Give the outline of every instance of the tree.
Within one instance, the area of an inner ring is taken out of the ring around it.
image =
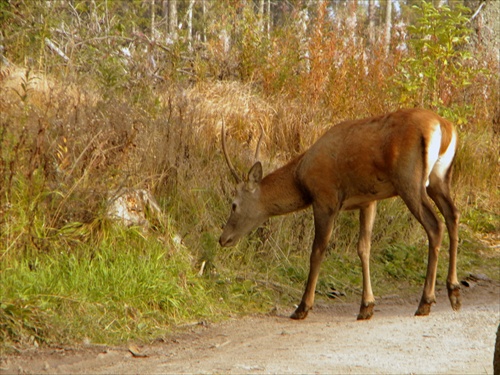
[[[464,5],[473,11],[470,22],[474,30],[472,41],[474,51],[478,49],[487,53],[490,57],[494,58],[497,64],[500,63],[500,40],[498,37],[500,34],[500,1],[470,0],[464,0]]]
[[[469,108],[466,103],[461,103],[452,99],[462,97],[457,94],[472,83],[472,79],[478,71],[477,64],[472,62],[472,54],[465,48],[468,44],[470,35],[472,31],[469,26],[468,9],[457,5],[454,10],[443,4],[439,9],[430,3],[422,2],[421,7],[413,6],[418,18],[414,24],[408,27],[409,37],[408,41],[409,53],[401,62],[395,79],[401,90],[400,103],[411,106],[420,106],[434,109],[449,119],[458,124],[465,122]]]
[[[375,0],[369,0],[368,5],[368,18],[369,22],[368,27],[368,38],[369,44],[372,48],[375,42]]]
[[[193,10],[195,2],[195,0],[190,0],[189,3],[187,11],[187,26],[188,32],[187,36],[188,42],[188,49],[192,51],[192,40],[193,20]]]
[[[177,15],[177,0],[163,0],[163,11],[164,17],[167,21],[166,26],[167,24],[167,34],[169,39],[173,41],[177,39],[178,20]]]
[[[392,0],[387,0],[386,3],[386,11],[385,24],[384,41],[385,51],[386,57],[389,53],[391,38],[392,16]]]

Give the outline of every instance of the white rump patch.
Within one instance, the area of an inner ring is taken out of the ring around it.
[[[439,160],[439,153],[441,145],[442,134],[440,125],[438,122],[435,126],[434,130],[431,135],[427,151],[427,165],[426,176],[427,174],[426,186],[430,185],[429,184],[429,177],[431,173],[434,169]]]
[[[438,125],[431,137],[431,140],[429,144],[427,164],[429,168],[429,172],[428,177],[431,173],[442,179],[445,177],[446,173],[450,167],[454,157],[456,149],[457,143],[457,136],[455,132],[452,133],[452,137],[450,142],[447,148],[443,154],[439,155],[441,144],[442,135],[440,126]],[[427,179],[426,186],[430,185],[429,184],[429,179]]]

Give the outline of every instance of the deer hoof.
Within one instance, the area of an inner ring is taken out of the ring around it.
[[[290,317],[291,319],[298,320],[302,320],[306,318],[310,309],[306,307],[305,303],[303,302],[302,301],[295,311]]]
[[[415,316],[426,316],[430,314],[431,308],[431,304],[423,303],[425,304],[420,304],[416,312],[415,311]]]
[[[373,315],[374,308],[375,304],[374,302],[369,302],[371,303],[362,303],[360,309],[360,311],[357,317],[357,320],[370,320]]]
[[[435,298],[431,298],[427,299],[423,298],[422,299],[417,310],[415,314],[417,316],[426,316],[430,314],[432,304],[436,302]]]
[[[450,284],[446,287],[448,287],[448,294],[451,305],[453,310],[455,311],[459,311],[461,307],[461,303],[460,286],[458,285],[452,285]]]

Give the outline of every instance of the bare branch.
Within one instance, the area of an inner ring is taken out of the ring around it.
[[[482,2],[476,11],[469,20],[470,23],[477,15],[478,15],[482,8],[485,4],[485,2]]]

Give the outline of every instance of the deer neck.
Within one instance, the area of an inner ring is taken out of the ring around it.
[[[302,188],[296,177],[296,168],[302,158],[301,155],[284,166],[266,176],[261,182],[261,201],[266,208],[270,216],[282,215],[303,209],[310,205],[311,201],[307,194]]]

